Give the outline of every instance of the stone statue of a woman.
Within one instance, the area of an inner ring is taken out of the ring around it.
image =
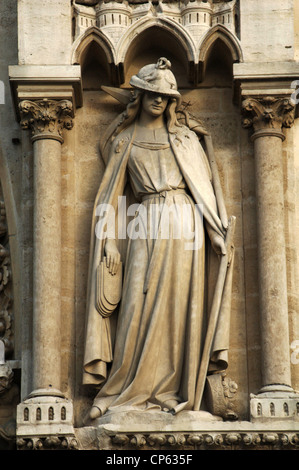
[[[207,157],[196,134],[178,121],[177,110],[180,99],[175,78],[170,69],[171,63],[162,57],[157,64],[146,65],[130,81],[134,91],[126,110],[113,125],[108,138],[101,147],[106,168],[95,203],[92,230],[87,308],[86,342],[84,362],[84,384],[96,384],[99,389],[89,415],[93,419],[100,417],[107,411],[137,410],[141,411],[156,410],[177,412],[195,409],[196,390],[208,321],[208,313],[217,277],[217,267],[211,277],[212,258],[217,264],[226,252],[225,237],[226,229],[219,215],[217,199],[213,185],[213,177]],[[97,303],[98,267],[104,258],[112,279],[119,269],[124,269],[120,305],[110,316],[101,314]],[[221,295],[221,306],[208,366],[209,370],[225,369],[227,362],[229,319],[228,303],[224,297],[230,295],[225,282]],[[134,207],[135,219],[129,223],[126,239],[118,237],[119,228],[112,233],[99,229],[99,207],[113,207],[119,224],[128,222],[116,212],[120,197],[126,197],[127,206]],[[188,214],[189,232],[182,231],[182,214]],[[162,236],[161,231],[166,228],[167,236]],[[190,245],[190,233],[195,237]]]

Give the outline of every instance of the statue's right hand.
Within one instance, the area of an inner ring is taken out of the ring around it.
[[[119,266],[120,260],[121,260],[119,251],[116,245],[116,243],[114,239],[107,239],[105,244],[106,264],[109,271],[112,275],[115,275]]]

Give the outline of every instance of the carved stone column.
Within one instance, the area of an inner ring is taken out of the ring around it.
[[[253,127],[254,132],[251,138],[254,143],[254,148],[256,175],[257,219],[258,233],[258,253],[262,350],[262,375],[263,385],[258,395],[259,398],[263,397],[270,401],[266,404],[259,403],[259,399],[252,402],[251,410],[254,418],[284,416],[283,409],[274,411],[275,405],[272,398],[280,397],[288,407],[292,405],[284,401],[293,394],[291,383],[289,339],[285,241],[284,224],[283,160],[282,143],[285,137],[282,131],[282,127],[291,127],[294,120],[294,107],[288,98],[282,97],[264,96],[262,97],[249,97],[243,101],[242,107],[243,117],[243,126],[247,128]],[[276,408],[285,406],[281,402]]]
[[[67,443],[66,436],[72,434],[72,405],[64,396],[60,390],[61,384],[61,333],[60,328],[61,306],[61,145],[63,141],[62,134],[63,129],[72,129],[72,101],[63,100],[40,99],[31,101],[27,100],[21,101],[19,105],[22,129],[30,129],[32,136],[34,163],[34,195],[33,300],[33,377],[32,392],[29,396],[18,408],[18,447],[29,444],[25,438],[32,437],[30,445],[43,447],[41,436],[50,443],[54,432],[57,446]],[[62,432],[63,437],[58,439]]]
[[[61,145],[63,141],[62,129],[72,127],[71,115],[72,111],[72,103],[66,99],[59,101],[44,99],[36,101],[21,101],[19,106],[21,115],[21,123],[22,129],[31,129],[34,155],[34,230],[33,289],[33,389],[34,395],[44,394],[45,389],[51,395],[62,395],[60,391],[60,329],[61,253]]]

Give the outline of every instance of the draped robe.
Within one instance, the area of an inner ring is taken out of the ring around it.
[[[134,201],[128,177],[128,164],[135,138],[135,126],[133,125],[117,136],[111,145],[106,169],[95,201],[92,224],[87,302],[87,316],[83,383],[98,385],[100,390],[94,402],[101,410],[136,407],[144,410],[161,406],[170,399],[176,401],[175,412],[185,409],[193,410],[195,391],[210,303],[217,277],[218,258],[208,245],[202,244],[201,250],[194,250],[186,259],[180,250],[176,253],[173,242],[164,241],[160,244],[153,272],[150,268],[148,241],[135,240],[127,246],[122,239],[117,242],[124,264],[124,281],[123,296],[118,319],[115,311],[110,319],[102,317],[96,309],[96,270],[104,255],[104,239],[95,235],[97,223],[97,209],[101,204],[110,205],[117,211],[118,197],[128,195],[128,201]],[[188,128],[182,125],[175,134],[169,134],[169,143],[192,203],[202,208],[205,233],[215,233],[224,238],[225,232],[218,213],[217,202],[212,183],[212,176],[206,155],[196,135]],[[227,354],[229,343],[230,294],[231,275],[227,275],[217,327],[210,359],[210,370],[224,370],[227,366]],[[188,294],[188,302],[175,303],[180,297],[180,288]],[[189,270],[187,274],[179,277],[183,269]],[[113,326],[117,319],[116,334]]]

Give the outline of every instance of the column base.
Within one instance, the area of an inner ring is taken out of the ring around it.
[[[16,432],[17,446],[18,450],[45,449],[51,449],[56,450],[60,449],[67,450],[73,450],[77,448],[77,443],[74,432],[73,423],[73,407],[72,402],[64,397],[62,393],[57,390],[47,389],[41,389],[31,393],[28,398],[17,406]]]
[[[56,397],[65,398],[64,394],[59,390],[54,388],[39,388],[41,389],[37,389],[31,392],[27,398],[28,399],[32,398],[36,398],[45,396],[52,397]]]
[[[264,422],[277,420],[281,421],[294,420],[299,421],[299,393],[294,391],[290,386],[282,384],[273,384],[262,387],[262,388],[257,395],[251,395],[250,400],[250,413],[251,421],[254,422],[259,421]]]

